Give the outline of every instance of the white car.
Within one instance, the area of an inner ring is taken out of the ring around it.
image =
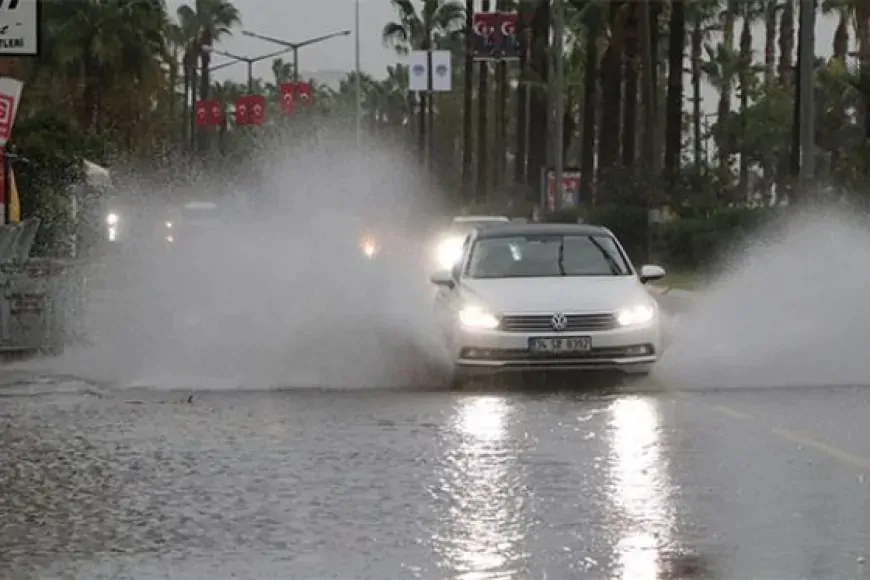
[[[665,276],[664,268],[649,264],[636,271],[616,237],[604,227],[568,224],[511,224],[477,230],[465,239],[460,258],[453,268],[435,273],[430,280],[438,286],[434,304],[453,358],[455,385],[469,376],[513,371],[580,370],[607,370],[639,375],[647,374],[660,355],[661,343],[658,304],[643,284]]]

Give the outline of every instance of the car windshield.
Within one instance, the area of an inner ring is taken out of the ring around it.
[[[466,271],[467,277],[474,278],[552,277],[557,276],[622,276],[631,274],[631,268],[613,238],[606,235],[535,235],[526,236],[481,238],[474,245]]]

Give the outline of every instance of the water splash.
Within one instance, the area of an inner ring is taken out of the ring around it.
[[[690,312],[680,317],[671,344],[656,370],[657,379],[665,384],[689,387],[752,387],[870,385],[870,358],[866,354],[866,346],[870,339],[870,306],[866,303],[870,284],[870,228],[865,218],[840,208],[827,207],[808,210],[793,218],[768,241],[751,243],[741,250],[730,268],[698,296]]]
[[[316,152],[275,153],[260,161],[262,178],[252,188],[231,190],[227,184],[204,180],[191,192],[203,200],[221,192],[255,209],[200,234],[196,243],[171,253],[161,243],[128,251],[122,259],[106,263],[88,320],[95,346],[54,359],[22,364],[18,368],[72,374],[122,385],[173,388],[258,388],[298,386],[387,386],[415,384],[433,376],[445,358],[431,319],[429,264],[420,259],[427,241],[419,226],[429,216],[441,213],[433,200],[442,199],[410,169],[416,164],[398,151],[368,146],[361,164],[350,139],[322,140]],[[376,261],[367,260],[359,248],[361,231],[377,231],[383,251]],[[139,213],[156,224],[165,220],[156,209],[149,207]]]

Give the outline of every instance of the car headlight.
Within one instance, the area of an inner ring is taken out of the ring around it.
[[[458,238],[448,238],[441,241],[437,247],[436,256],[437,261],[441,269],[451,269],[461,257],[463,240]]]
[[[650,322],[655,316],[655,308],[649,305],[640,305],[628,308],[620,311],[617,316],[617,322],[622,326],[628,326],[642,324]]]
[[[364,255],[368,258],[373,258],[377,253],[378,249],[377,244],[375,240],[371,238],[364,238],[361,242],[361,249]]]
[[[107,214],[106,219],[106,223],[110,226],[114,226],[118,224],[119,220],[119,216],[116,212],[111,212]]]
[[[173,222],[169,221],[166,221],[165,224],[166,229],[172,229],[173,227]]]
[[[473,306],[463,308],[459,312],[459,320],[462,326],[471,329],[490,330],[495,329],[499,326],[499,322],[498,318],[489,312],[479,307]]]

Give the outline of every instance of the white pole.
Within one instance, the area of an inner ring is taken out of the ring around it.
[[[554,23],[555,80],[554,95],[554,127],[553,146],[555,203],[556,209],[561,209],[562,197],[562,185],[564,170],[563,148],[564,94],[564,7],[563,0],[555,0]]]
[[[361,84],[360,47],[360,4],[361,0],[355,0],[355,90],[356,94],[355,98],[356,102],[356,140],[357,150],[360,151],[362,147],[361,138],[362,97]]]

